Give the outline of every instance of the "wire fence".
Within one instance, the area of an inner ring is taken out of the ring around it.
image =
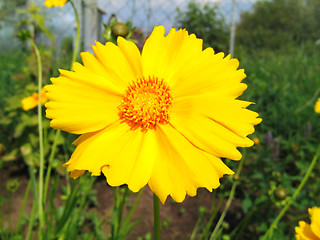
[[[154,26],[160,25],[164,25],[167,31],[172,27],[175,27],[177,23],[176,19],[178,12],[178,8],[182,11],[186,10],[189,0],[102,0],[98,2],[98,6],[106,13],[103,20],[107,22],[112,15],[116,15],[120,21],[126,22],[127,21],[131,21],[133,25],[142,29],[147,33],[151,32]],[[196,2],[201,5],[209,4],[213,4],[218,7],[228,24],[230,24],[231,31],[230,38],[230,52],[233,57],[235,39],[236,23],[240,18],[241,11],[249,11],[256,0],[197,0]]]
[[[105,19],[106,20],[113,14],[117,15],[121,21],[131,21],[134,25],[147,31],[151,31],[154,26],[159,25],[164,25],[167,29],[176,26],[177,9],[185,10],[190,0],[100,0],[97,5],[106,12]],[[216,4],[225,18],[227,22],[231,24],[232,20],[232,13],[233,3],[236,7],[236,12],[235,21],[239,20],[241,11],[250,10],[253,4],[257,0],[236,0],[238,1],[230,0],[196,0],[196,2],[202,5],[207,4]]]
[[[102,17],[102,22],[107,23],[112,15],[115,14],[119,20],[124,22],[131,21],[134,26],[139,28],[148,35],[155,25],[164,25],[167,31],[169,31],[171,27],[177,27],[176,17],[178,13],[177,9],[185,11],[190,0],[73,0],[76,2],[83,2],[89,5],[96,5],[104,14]],[[45,8],[43,4],[44,0],[27,0],[30,2],[36,4],[41,7],[47,19],[46,24],[54,33],[57,39],[56,46],[58,48],[63,38],[72,35],[75,24],[74,18],[70,4],[66,4],[63,8]],[[250,10],[252,6],[257,0],[192,0],[201,5],[212,4],[218,6],[227,23],[232,27],[232,23],[239,20],[241,12]],[[9,23],[7,28],[0,29],[1,46],[4,50],[10,45],[14,45],[18,46],[18,41],[13,37],[16,29],[15,24]],[[102,29],[102,24],[97,27]],[[89,45],[95,42],[94,41],[89,43]],[[234,15],[232,14],[235,9]]]

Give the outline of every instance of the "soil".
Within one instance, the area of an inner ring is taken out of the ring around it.
[[[199,189],[196,197],[189,197],[188,195],[183,203],[176,203],[169,197],[164,205],[160,205],[160,213],[162,224],[162,235],[161,239],[168,240],[180,240],[189,239],[198,218],[198,210],[200,206],[203,206],[210,210],[211,204],[211,193],[204,189]],[[0,171],[0,197],[8,194],[6,187],[6,181],[9,179],[15,178],[19,181],[20,185],[14,194],[10,201],[11,209],[10,221],[14,227],[18,220],[20,209],[22,205],[23,199],[28,182],[28,176],[26,167],[25,169],[16,171],[16,170],[2,168]],[[138,219],[142,220],[134,228],[128,239],[129,240],[136,240],[138,236],[143,237],[147,233],[153,233],[153,195],[151,191],[148,187],[145,187],[138,205],[133,217],[133,221]],[[107,186],[106,182],[100,178],[94,183],[94,187],[97,191],[97,197],[98,203],[96,207],[89,210],[91,211],[99,211],[101,218],[112,209],[113,203],[112,191],[111,187]],[[7,213],[9,200],[5,200],[2,206],[2,218],[6,226],[8,226],[8,215]],[[32,194],[29,194],[29,197],[26,203],[25,210],[26,214],[30,214],[32,207]],[[56,196],[55,205],[58,205],[62,203],[60,196]],[[104,229],[105,233],[108,234],[110,227],[105,224]],[[129,198],[135,199],[136,194],[132,194]]]

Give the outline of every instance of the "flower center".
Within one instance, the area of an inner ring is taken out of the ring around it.
[[[165,84],[163,80],[160,80],[156,77],[150,77],[150,76],[146,78],[144,77],[139,78],[128,87],[125,93],[122,101],[118,108],[119,110],[119,117],[125,122],[133,129],[136,129],[140,127],[142,131],[147,131],[147,130],[156,128],[157,124],[167,124],[169,121],[169,111],[172,103],[172,99],[169,87]]]

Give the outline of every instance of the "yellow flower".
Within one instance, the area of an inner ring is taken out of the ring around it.
[[[319,97],[315,104],[315,107],[314,108],[316,113],[320,113],[320,99]]]
[[[259,145],[260,143],[260,139],[255,137],[255,138],[252,139],[252,141],[253,141],[255,145]]]
[[[318,207],[312,207],[314,208],[309,208],[308,211],[310,216],[311,222],[311,224],[307,224],[307,223],[303,221],[299,221],[299,226],[297,227],[295,227],[296,236],[296,240],[320,240],[320,208]]]
[[[45,0],[45,2],[44,3],[46,7],[54,7],[59,6],[61,7],[65,5],[65,3],[69,0]]]
[[[237,70],[239,62],[221,53],[215,54],[212,48],[202,49],[202,40],[184,30],[171,29],[170,33],[165,37],[165,30],[163,26],[157,26],[147,40],[141,54],[135,44],[121,37],[117,39],[118,47],[110,42],[103,45],[98,42],[93,47],[94,55],[88,52],[81,53],[83,64],[75,63],[73,67],[74,72],[60,70],[61,76],[51,79],[53,84],[46,87],[50,101],[46,104],[47,110],[47,117],[52,119],[51,127],[76,134],[82,134],[74,143],[77,147],[66,165],[73,178],[77,178],[87,170],[94,176],[104,174],[109,185],[116,186],[127,184],[130,190],[137,192],[147,184],[163,203],[169,194],[176,202],[182,202],[186,195],[195,196],[198,187],[204,187],[211,191],[220,185],[219,180],[224,174],[235,174],[222,161],[220,157],[238,160],[242,157],[236,147],[248,147],[254,144],[246,135],[254,133],[254,125],[262,122],[256,113],[245,108],[252,103],[235,99],[248,87],[240,81],[246,77],[243,69]]]
[[[27,111],[34,108],[38,105],[39,100],[39,96],[38,93],[33,93],[33,95],[22,99],[21,102],[21,103],[23,110]],[[42,106],[47,101],[46,92],[46,91],[43,87],[41,90],[41,98],[40,98]]]

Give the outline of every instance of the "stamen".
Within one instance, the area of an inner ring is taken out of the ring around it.
[[[144,77],[139,78],[129,86],[125,93],[122,101],[118,108],[119,110],[119,117],[125,122],[134,130],[140,127],[142,131],[146,131],[150,129],[155,129],[158,124],[167,124],[169,121],[169,112],[172,102],[172,98],[170,92],[170,88],[165,84],[163,80],[160,80],[156,77],[150,77],[150,76],[146,78]]]

